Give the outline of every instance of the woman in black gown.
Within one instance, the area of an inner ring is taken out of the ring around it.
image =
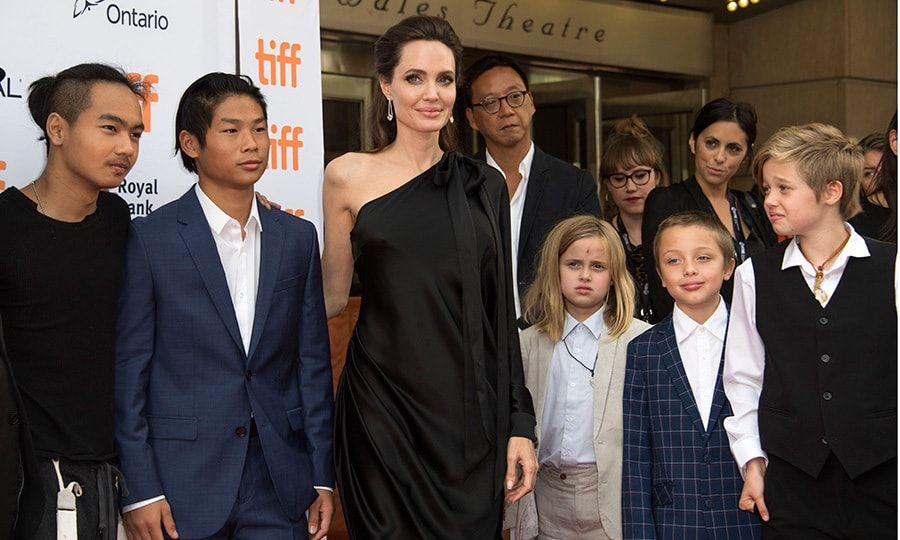
[[[323,257],[326,306],[331,317],[344,309],[354,269],[361,284],[362,304],[336,397],[335,456],[339,490],[349,533],[354,538],[498,538],[505,487],[507,500],[517,500],[531,490],[537,465],[533,445],[535,419],[530,395],[524,385],[509,270],[508,199],[503,179],[489,167],[451,151],[453,114],[462,47],[446,20],[430,17],[411,17],[390,28],[375,44],[376,72],[380,84],[375,93],[373,118],[375,151],[345,155],[329,163],[324,180],[325,242]],[[516,464],[525,471],[517,480]]]
[[[689,146],[694,155],[695,171],[693,176],[679,183],[653,190],[646,200],[642,225],[643,249],[647,268],[656,269],[656,262],[653,252],[653,244],[657,229],[662,221],[675,213],[691,210],[706,212],[717,216],[732,236],[738,266],[751,256],[776,243],[777,239],[763,207],[762,199],[754,193],[728,188],[729,181],[749,157],[756,137],[757,116],[752,105],[721,97],[708,103],[700,110],[690,131]],[[662,285],[657,272],[647,271],[648,280],[655,317],[650,322],[656,323],[672,312],[674,301]],[[724,281],[721,292],[725,300],[730,303],[733,289],[732,280]]]

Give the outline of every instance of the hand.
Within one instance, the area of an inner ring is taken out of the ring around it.
[[[513,436],[509,438],[507,453],[507,472],[505,478],[505,485],[507,492],[506,503],[515,503],[533,490],[535,483],[538,466],[533,442],[529,438]],[[516,465],[521,465],[523,473],[522,478],[516,483]]]
[[[282,206],[278,203],[270,200],[265,196],[257,191],[255,194],[258,201],[265,209],[270,210],[274,209],[277,210],[281,210]]]
[[[312,503],[308,510],[308,526],[309,535],[311,540],[321,540],[328,532],[334,511],[333,492],[322,489],[317,489],[318,495],[317,499]]]
[[[161,525],[165,528],[166,533],[173,539],[179,538],[169,504],[164,499],[127,512],[122,516],[128,540],[163,540]]]
[[[747,464],[746,469],[744,483],[739,500],[739,508],[744,511],[753,512],[754,508],[758,508],[761,518],[765,521],[769,521],[769,515],[764,498],[764,475],[766,467],[764,458],[758,457],[750,460]]]

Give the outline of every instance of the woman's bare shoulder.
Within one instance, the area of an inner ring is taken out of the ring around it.
[[[364,153],[348,152],[333,160],[326,166],[324,182],[332,186],[341,188],[352,187],[358,182],[367,177],[367,173],[372,169],[372,154]]]

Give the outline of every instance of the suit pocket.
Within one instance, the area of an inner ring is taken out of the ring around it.
[[[281,280],[275,283],[274,292],[278,292],[284,290],[297,287],[301,280],[301,276],[296,276]]]
[[[672,481],[661,481],[659,482],[655,482],[652,489],[651,505],[654,507],[661,506],[668,506],[673,504],[673,490],[674,486]]]
[[[304,428],[304,423],[303,410],[301,406],[297,408],[286,411],[287,418],[290,426],[293,431],[300,431]]]
[[[149,416],[147,419],[150,439],[196,440],[198,436],[198,423],[196,418],[188,417],[159,417]]]

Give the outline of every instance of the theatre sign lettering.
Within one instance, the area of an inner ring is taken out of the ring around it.
[[[376,35],[403,18],[413,15],[431,15],[447,19],[454,27],[466,47],[493,50],[621,68],[707,77],[712,71],[712,15],[651,5],[630,4],[609,0],[320,0],[321,26],[326,29]]]

